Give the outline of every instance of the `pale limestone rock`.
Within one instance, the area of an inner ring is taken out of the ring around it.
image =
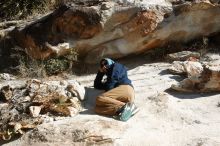
[[[168,70],[173,73],[178,74],[182,74],[186,73],[183,62],[181,61],[174,61],[171,66]]]
[[[80,104],[80,100],[79,102],[78,98],[71,98],[70,101],[73,105],[73,107],[79,111],[83,110],[82,109],[81,105]]]
[[[179,79],[179,76],[168,74],[162,74],[171,64],[162,62],[150,63],[143,62],[143,58],[137,57],[136,59],[132,58],[123,61],[129,65],[135,65],[128,72],[134,84],[136,93],[136,97],[135,101],[140,109],[138,113],[127,122],[122,122],[111,118],[98,115],[94,113],[95,97],[103,93],[99,90],[96,90],[88,88],[87,100],[84,104],[86,110],[75,117],[65,117],[56,121],[45,123],[28,132],[19,139],[6,144],[6,146],[23,145],[29,145],[33,146],[46,145],[50,146],[59,145],[64,145],[68,146],[75,145],[114,145],[125,146],[130,145],[134,146],[149,145],[167,146],[174,145],[197,145],[218,146],[220,143],[219,127],[220,124],[219,107],[215,106],[219,103],[219,94],[198,94],[194,93],[190,94],[170,92],[164,95],[164,90],[168,89],[172,83],[176,83],[175,79]],[[94,75],[85,75],[78,78],[84,85],[93,85],[87,82],[94,79]],[[112,139],[112,143],[108,142]]]
[[[79,83],[74,80],[69,80],[68,83],[69,83],[67,87],[67,90],[69,91],[74,95],[75,93],[78,99],[79,97],[79,100],[84,100],[85,98],[85,88],[79,84]]]
[[[18,134],[23,134],[23,129],[33,129],[38,125],[44,122],[51,122],[51,121],[64,119],[68,116],[72,117],[79,113],[82,109],[80,100],[83,100],[85,95],[85,91],[84,87],[74,80],[53,80],[47,81],[35,79],[30,79],[32,80],[22,81],[20,84],[19,81],[13,81],[1,82],[0,87],[0,91],[4,101],[9,102],[6,104],[0,104],[0,113],[2,117],[0,121],[3,125],[0,129],[0,138],[7,140]],[[14,127],[14,133],[11,133],[9,127]],[[41,110],[43,114],[47,114],[50,116],[40,115]],[[63,116],[57,119],[56,116]],[[37,104],[39,106],[33,106]],[[67,90],[72,89],[69,91]]]
[[[202,74],[201,73],[203,70],[202,64],[200,62],[190,61],[175,61],[171,64],[173,65],[169,68],[169,71],[174,72],[172,73],[184,74],[184,73],[188,75],[188,77],[198,77]]]
[[[17,133],[23,134],[23,131],[21,130],[22,126],[20,123],[16,123],[14,126],[14,132]]]
[[[78,112],[78,110],[76,108],[72,107],[68,107],[68,108],[70,115],[68,116],[72,117],[75,116]]]
[[[171,88],[178,91],[189,92],[205,92],[220,91],[220,79],[219,81],[220,73],[220,69],[219,71],[220,64],[220,60],[216,60],[214,61],[203,65],[203,66],[199,63],[196,64],[200,66],[194,66],[195,68],[192,66],[188,67],[188,71],[186,68],[186,70],[188,74],[188,78],[185,79],[179,83],[175,85],[172,85]]]
[[[47,115],[40,115],[40,116],[43,120],[44,124],[45,123],[53,122],[54,120],[54,118]]]
[[[23,102],[30,102],[31,101],[31,97],[30,96],[27,96],[23,97],[22,103]]]
[[[41,109],[41,107],[39,106],[30,106],[29,109],[30,113],[32,117],[38,117],[40,113]]]
[[[68,92],[71,92],[73,97],[75,97],[75,96],[81,100],[84,100],[85,92],[85,91],[84,87],[79,84],[79,83],[74,80],[60,81],[49,81],[45,82],[33,79],[34,80],[31,80],[27,81],[27,87],[29,91],[29,94],[31,97],[40,95],[41,96],[45,96],[51,94],[57,94],[57,96],[63,96],[68,97],[70,96]]]
[[[19,46],[25,48],[28,55],[36,59],[43,59],[48,58],[55,54],[58,56],[71,54],[71,50],[76,49],[80,59],[81,59],[88,63],[97,63],[102,57],[120,58],[128,55],[141,53],[154,48],[162,46],[169,42],[187,42],[194,39],[216,33],[220,31],[219,22],[220,24],[220,12],[219,5],[213,4],[206,0],[181,2],[176,2],[164,0],[156,0],[152,1],[148,0],[144,1],[128,0],[121,1],[112,1],[106,2],[100,1],[98,5],[95,4],[91,6],[83,5],[78,6],[77,4],[71,6],[67,6],[66,9],[60,9],[48,16],[38,23],[23,29],[22,28],[15,31],[15,35]],[[45,20],[51,21],[51,26],[48,27]],[[41,44],[36,43],[38,39],[43,41]],[[37,32],[36,34],[28,33],[26,32]],[[46,48],[43,51],[42,47]],[[39,30],[46,30],[44,31],[37,31]]]
[[[6,80],[10,80],[15,78],[11,77],[11,75],[6,73],[1,73],[0,75],[0,79]]]
[[[201,74],[203,70],[202,64],[199,62],[189,61],[185,61],[184,63],[184,67],[186,72],[189,78],[190,77],[197,77],[198,78]]]
[[[199,59],[200,57],[200,53],[196,52],[186,51],[181,51],[183,52],[179,52],[170,54],[167,55],[167,59],[171,61],[185,61],[191,57]]]

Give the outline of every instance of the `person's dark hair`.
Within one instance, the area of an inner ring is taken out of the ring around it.
[[[107,60],[103,59],[100,61],[100,67],[103,67],[104,65],[107,66],[108,64]]]
[[[109,58],[105,58],[100,61],[100,65],[101,67],[105,66],[107,69],[114,65],[115,62],[111,59]]]

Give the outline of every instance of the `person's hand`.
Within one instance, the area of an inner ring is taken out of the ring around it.
[[[103,73],[107,73],[107,70],[105,66],[102,67],[101,68],[100,66],[99,71]]]
[[[99,68],[99,72],[105,73],[104,72],[103,68]]]

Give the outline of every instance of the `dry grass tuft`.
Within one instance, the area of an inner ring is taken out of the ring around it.
[[[49,11],[52,10],[61,5],[64,3],[64,0],[1,0],[0,3],[0,20],[11,20],[20,19],[24,19],[28,16],[32,15],[36,13],[40,13],[41,14]]]
[[[19,61],[18,71],[20,76],[22,77],[39,78],[43,78],[47,76],[47,75],[43,61],[40,61],[29,58],[21,57]]]

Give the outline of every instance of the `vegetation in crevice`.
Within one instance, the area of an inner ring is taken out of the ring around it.
[[[64,57],[59,57],[51,58],[47,60],[38,60],[25,56],[27,57],[22,56],[19,61],[19,65],[16,67],[17,69],[18,74],[22,77],[39,78],[43,78],[48,76],[57,74],[61,73],[65,71],[70,71],[71,67],[71,61]]]
[[[44,60],[45,68],[45,69],[48,75],[50,75],[60,73],[68,69],[70,65],[68,60],[66,58],[62,57],[60,58],[52,58],[45,61]]]
[[[36,13],[44,13],[53,9],[63,4],[64,0],[19,0],[13,1],[15,0],[1,0],[0,3],[0,20],[10,20],[23,19],[27,17]]]

